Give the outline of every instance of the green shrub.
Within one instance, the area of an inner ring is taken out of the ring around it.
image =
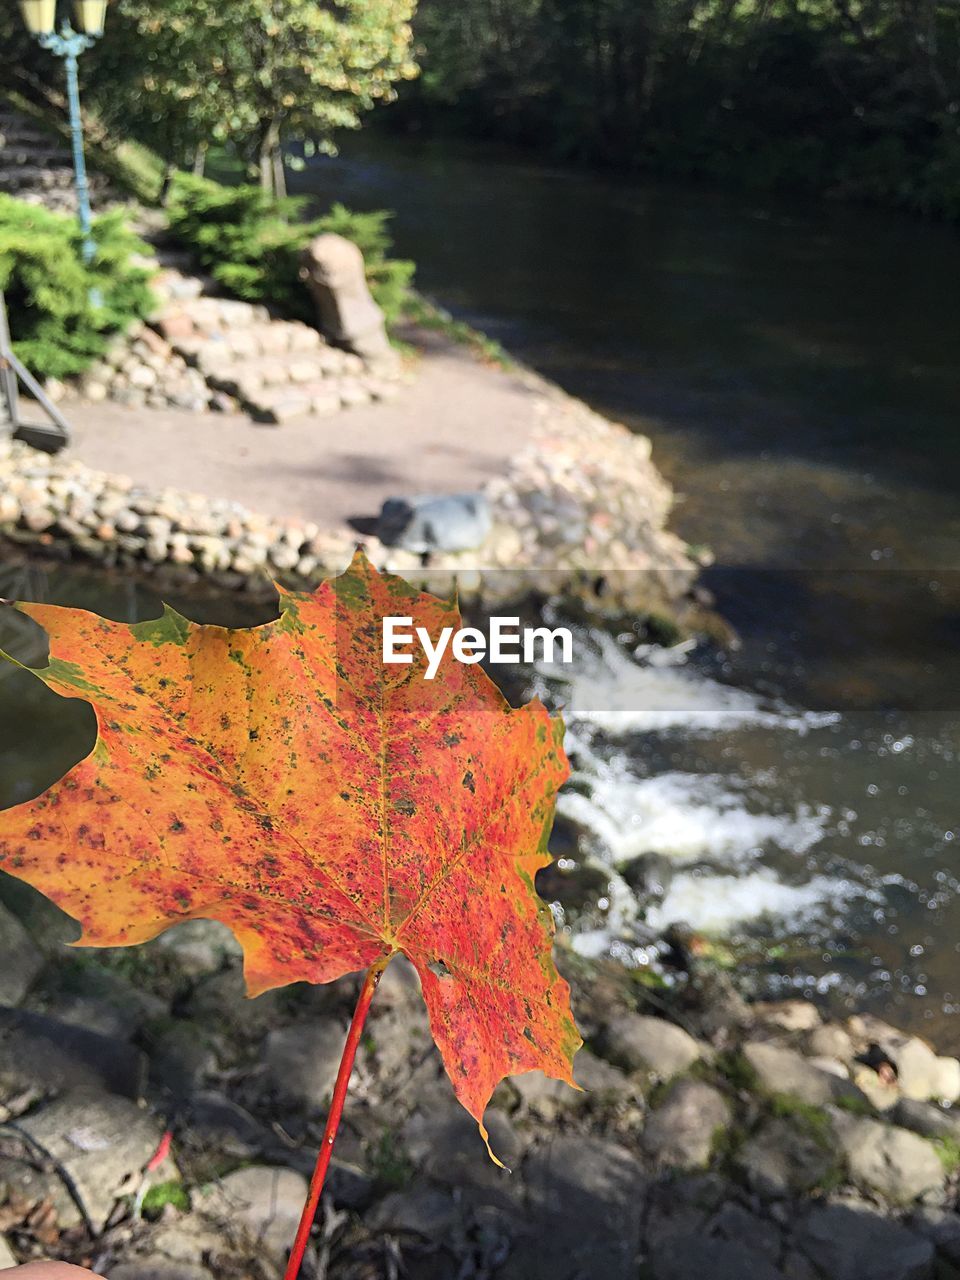
[[[277,200],[253,185],[227,187],[209,180],[178,173],[171,187],[169,211],[172,232],[194,252],[205,269],[225,288],[244,300],[274,306],[287,315],[312,322],[314,314],[309,291],[299,278],[299,253],[309,240],[323,232],[334,232],[356,243],[363,254],[370,290],[391,324],[403,311],[415,264],[388,257],[391,241],[386,225],[390,215],[383,211],[355,213],[336,203],[327,215],[303,222],[304,199],[293,197]]]
[[[127,228],[121,211],[96,219],[93,234],[98,249],[89,266],[81,258],[82,239],[76,219],[53,213],[0,193],[0,287],[5,293],[14,351],[35,376],[61,378],[79,374],[106,351],[110,338],[150,312],[153,302],[148,285],[150,273],[133,261],[133,255],[147,249]]]

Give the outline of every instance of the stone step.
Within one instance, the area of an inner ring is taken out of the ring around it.
[[[63,168],[72,168],[72,154],[62,149],[44,148],[17,145],[19,146],[0,148],[0,164],[3,168],[20,167]]]
[[[19,165],[21,166],[0,167],[0,186],[17,190],[26,187],[37,189],[53,189],[71,185],[75,179],[72,167],[67,167],[52,169],[30,165]]]
[[[296,366],[303,371],[286,375],[291,381],[304,381],[313,375],[305,371],[307,367],[317,367],[319,376],[329,372],[359,372],[363,366],[352,361],[349,354],[327,346],[317,332],[306,326],[300,329],[282,327],[281,323],[246,327],[224,332],[222,337],[212,338],[195,329],[191,332],[183,322],[165,316],[158,325],[165,337],[175,345],[182,356],[205,372],[234,372],[234,366],[256,373],[275,365]]]
[[[241,360],[233,360],[217,365],[217,355],[206,353],[198,361],[198,367],[211,387],[245,399],[251,397],[257,390],[266,387],[303,385],[323,380],[325,371],[317,361],[309,356],[284,358],[271,356]]]
[[[43,147],[58,146],[62,149],[66,149],[66,145],[63,140],[53,135],[20,123],[12,122],[6,124],[0,119],[0,150],[9,147]]]

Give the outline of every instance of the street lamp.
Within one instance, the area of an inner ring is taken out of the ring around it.
[[[19,0],[22,16],[28,31],[37,38],[40,45],[65,61],[79,223],[83,237],[82,251],[84,262],[90,263],[96,250],[91,233],[91,210],[84,154],[78,78],[78,59],[80,54],[93,45],[103,31],[108,0],[75,0],[74,8],[78,31],[65,19],[59,33],[55,32],[57,0]]]

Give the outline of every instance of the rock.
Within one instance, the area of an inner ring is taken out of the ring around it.
[[[842,1111],[834,1111],[832,1118],[840,1149],[844,1156],[851,1178],[857,1185],[878,1193],[897,1204],[909,1203],[929,1192],[942,1192],[945,1181],[945,1170],[936,1152],[929,1142],[910,1132],[873,1120],[853,1117]]]
[[[773,1002],[759,1002],[750,1006],[757,1020],[765,1025],[791,1032],[800,1031],[811,1031],[821,1025],[821,1017],[816,1007],[811,1001],[798,999]]]
[[[121,1011],[108,1002],[91,996],[79,995],[69,995],[52,1000],[47,1007],[47,1014],[66,1024],[94,1032],[101,1036],[129,1041],[138,1029],[136,1023],[131,1023]]]
[[[489,507],[484,495],[467,493],[447,496],[421,496],[410,499],[389,498],[383,503],[376,527],[377,536],[385,546],[400,548],[417,553],[439,550],[450,552],[472,550],[482,545],[491,531],[492,525]]]
[[[29,990],[44,964],[43,955],[19,920],[0,904],[0,956],[4,957],[0,968],[0,1005],[18,1005]]]
[[[877,1111],[887,1112],[896,1105],[901,1095],[896,1079],[885,1080],[872,1068],[863,1064],[855,1064],[852,1078],[854,1083],[861,1091]]]
[[[0,1100],[30,1089],[51,1091],[82,1086],[99,1087],[128,1098],[140,1098],[146,1082],[147,1064],[143,1052],[112,1036],[100,1035],[92,1031],[25,1010],[0,1009]]]
[[[752,1190],[765,1198],[783,1198],[805,1193],[820,1185],[835,1166],[835,1158],[829,1148],[813,1134],[804,1132],[799,1125],[785,1118],[774,1118],[764,1123],[742,1146],[736,1154],[735,1162]]]
[[[823,1106],[842,1096],[863,1096],[850,1082],[818,1069],[797,1051],[765,1042],[753,1042],[744,1046],[743,1055],[748,1065],[756,1075],[760,1089],[770,1095],[786,1095],[812,1106]]]
[[[247,997],[245,980],[240,965],[233,965],[202,978],[184,1004],[184,1013],[205,1027],[222,1030],[231,1035],[247,1038],[259,1038],[278,1022],[282,998],[279,990],[269,991],[253,999]]]
[[[957,1211],[934,1208],[921,1208],[911,1215],[908,1225],[913,1229],[933,1242],[939,1254],[955,1268],[960,1268],[960,1215]]]
[[[217,1058],[202,1029],[190,1021],[179,1020],[164,1027],[158,1035],[150,1038],[150,1076],[153,1083],[178,1098],[186,1098],[217,1070]]]
[[[807,1052],[813,1056],[831,1057],[847,1064],[853,1059],[855,1050],[851,1038],[845,1029],[834,1022],[817,1027],[811,1031],[806,1040]]]
[[[275,397],[271,395],[269,399],[265,396],[256,402],[250,402],[248,408],[254,420],[266,423],[281,424],[292,419],[309,414],[311,410],[311,397],[291,392]]]
[[[185,1112],[185,1129],[188,1139],[231,1158],[248,1159],[269,1148],[275,1142],[275,1135],[251,1114],[226,1096],[213,1090],[201,1090],[192,1094],[188,1101]]]
[[[300,276],[312,293],[321,331],[335,342],[365,357],[389,357],[392,350],[387,337],[383,313],[374,301],[367,286],[362,253],[356,245],[340,236],[328,233],[315,238],[302,252]]]
[[[762,1253],[743,1244],[720,1240],[678,1236],[670,1239],[663,1249],[655,1252],[648,1258],[646,1274],[653,1280],[703,1280],[708,1277],[712,1280],[743,1280],[746,1276],[753,1280],[784,1280],[783,1274]]]
[[[576,1104],[580,1096],[564,1082],[545,1076],[542,1071],[533,1071],[511,1077],[510,1083],[519,1095],[522,1105],[533,1114],[548,1122],[554,1120],[561,1110],[570,1105]]]
[[[311,1023],[299,1023],[294,1026],[273,1030],[267,1037],[264,1053],[268,1082],[277,1094],[290,1101],[313,1110],[323,1110],[328,1106],[339,1067],[347,1029],[345,1025],[332,1017]]]
[[[181,971],[188,976],[198,976],[220,968],[229,960],[238,960],[242,954],[240,946],[227,926],[215,920],[195,919],[172,926],[147,945],[173,958]]]
[[[587,1048],[581,1048],[575,1056],[573,1072],[575,1081],[585,1092],[584,1102],[588,1105],[605,1105],[629,1100],[643,1104],[643,1096],[637,1084],[616,1067],[591,1053]]]
[[[195,1207],[206,1216],[233,1226],[239,1226],[277,1263],[284,1259],[293,1241],[309,1188],[305,1177],[291,1169],[268,1166],[250,1166],[227,1175],[215,1185],[204,1189],[195,1196]]]
[[[718,1090],[704,1082],[682,1079],[672,1086],[664,1102],[648,1116],[641,1141],[643,1150],[660,1168],[692,1169],[704,1167],[708,1164],[718,1136],[728,1128],[731,1119],[729,1105]]]
[[[68,1177],[94,1232],[102,1231],[117,1199],[127,1191],[129,1182],[139,1174],[156,1151],[164,1128],[148,1113],[126,1099],[86,1089],[72,1091],[16,1122],[16,1128],[41,1150],[58,1162]]]
[[[681,1028],[663,1019],[628,1012],[605,1026],[602,1038],[605,1053],[615,1063],[628,1070],[644,1070],[662,1080],[669,1080],[690,1068],[701,1057],[701,1049],[695,1040]]]
[[[508,1191],[502,1173],[486,1155],[475,1123],[463,1109],[449,1105],[425,1111],[417,1111],[407,1121],[402,1130],[402,1142],[412,1163],[437,1181],[449,1186],[476,1186]],[[522,1152],[521,1141],[509,1118],[500,1111],[490,1110],[485,1117],[491,1149],[507,1168],[516,1168]]]
[[[176,1261],[162,1255],[149,1255],[116,1265],[107,1272],[107,1280],[213,1280],[212,1273],[200,1264],[182,1261]]]
[[[900,1097],[889,1117],[894,1124],[929,1139],[949,1139],[960,1142],[960,1114],[956,1111],[946,1111],[933,1104]]]
[[[375,1019],[382,1012],[422,1006],[421,984],[416,970],[405,956],[398,955],[390,963],[382,974],[377,990],[376,1000],[371,1007],[371,1017]]]
[[[933,1280],[934,1247],[928,1240],[893,1221],[884,1218],[863,1201],[848,1200],[821,1207],[815,1207],[801,1224],[797,1234],[797,1245],[828,1280]]]
[[[749,1211],[735,1201],[727,1201],[708,1225],[708,1234],[721,1237],[734,1243],[748,1242],[751,1249],[774,1261],[779,1260],[783,1245],[783,1234],[774,1222]]]
[[[381,1200],[367,1216],[367,1225],[376,1231],[408,1232],[420,1235],[432,1241],[438,1241],[456,1221],[458,1216],[457,1209],[453,1196],[449,1192],[423,1185],[417,1185],[402,1192],[390,1193]]]
[[[808,1059],[811,1065],[829,1075],[845,1080],[851,1079],[848,1067],[842,1062],[832,1056],[811,1055]]]
[[[5,1203],[8,1197],[14,1196],[31,1205],[48,1200],[55,1211],[59,1228],[65,1230],[83,1225],[82,1216],[62,1177],[50,1166],[51,1162],[38,1152],[33,1152],[29,1144],[25,1141],[22,1145],[22,1158],[0,1155],[0,1203]]]
[[[932,1099],[953,1103],[960,1099],[960,1061],[951,1057],[939,1057],[918,1037],[905,1037],[898,1041],[888,1041],[882,1046],[896,1067],[899,1089],[908,1098],[920,1101]]]
[[[511,1256],[511,1274],[519,1277],[554,1276],[558,1280],[571,1280],[574,1276],[597,1277],[606,1280],[636,1280],[645,1182],[642,1168],[633,1155],[620,1145],[591,1136],[555,1136],[529,1157],[524,1170],[528,1190],[527,1233]]]

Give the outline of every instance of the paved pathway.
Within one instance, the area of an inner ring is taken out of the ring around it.
[[[301,417],[276,426],[255,424],[243,416],[128,408],[112,403],[69,402],[63,406],[75,432],[68,454],[96,468],[123,473],[150,487],[170,486],[236,500],[265,514],[307,518],[329,528],[356,516],[375,516],[386,496],[473,490],[504,470],[537,421],[534,405],[539,396],[520,375],[482,365],[470,352],[436,336],[419,333],[417,339],[424,352],[415,380],[393,401],[356,407],[327,418]]]

